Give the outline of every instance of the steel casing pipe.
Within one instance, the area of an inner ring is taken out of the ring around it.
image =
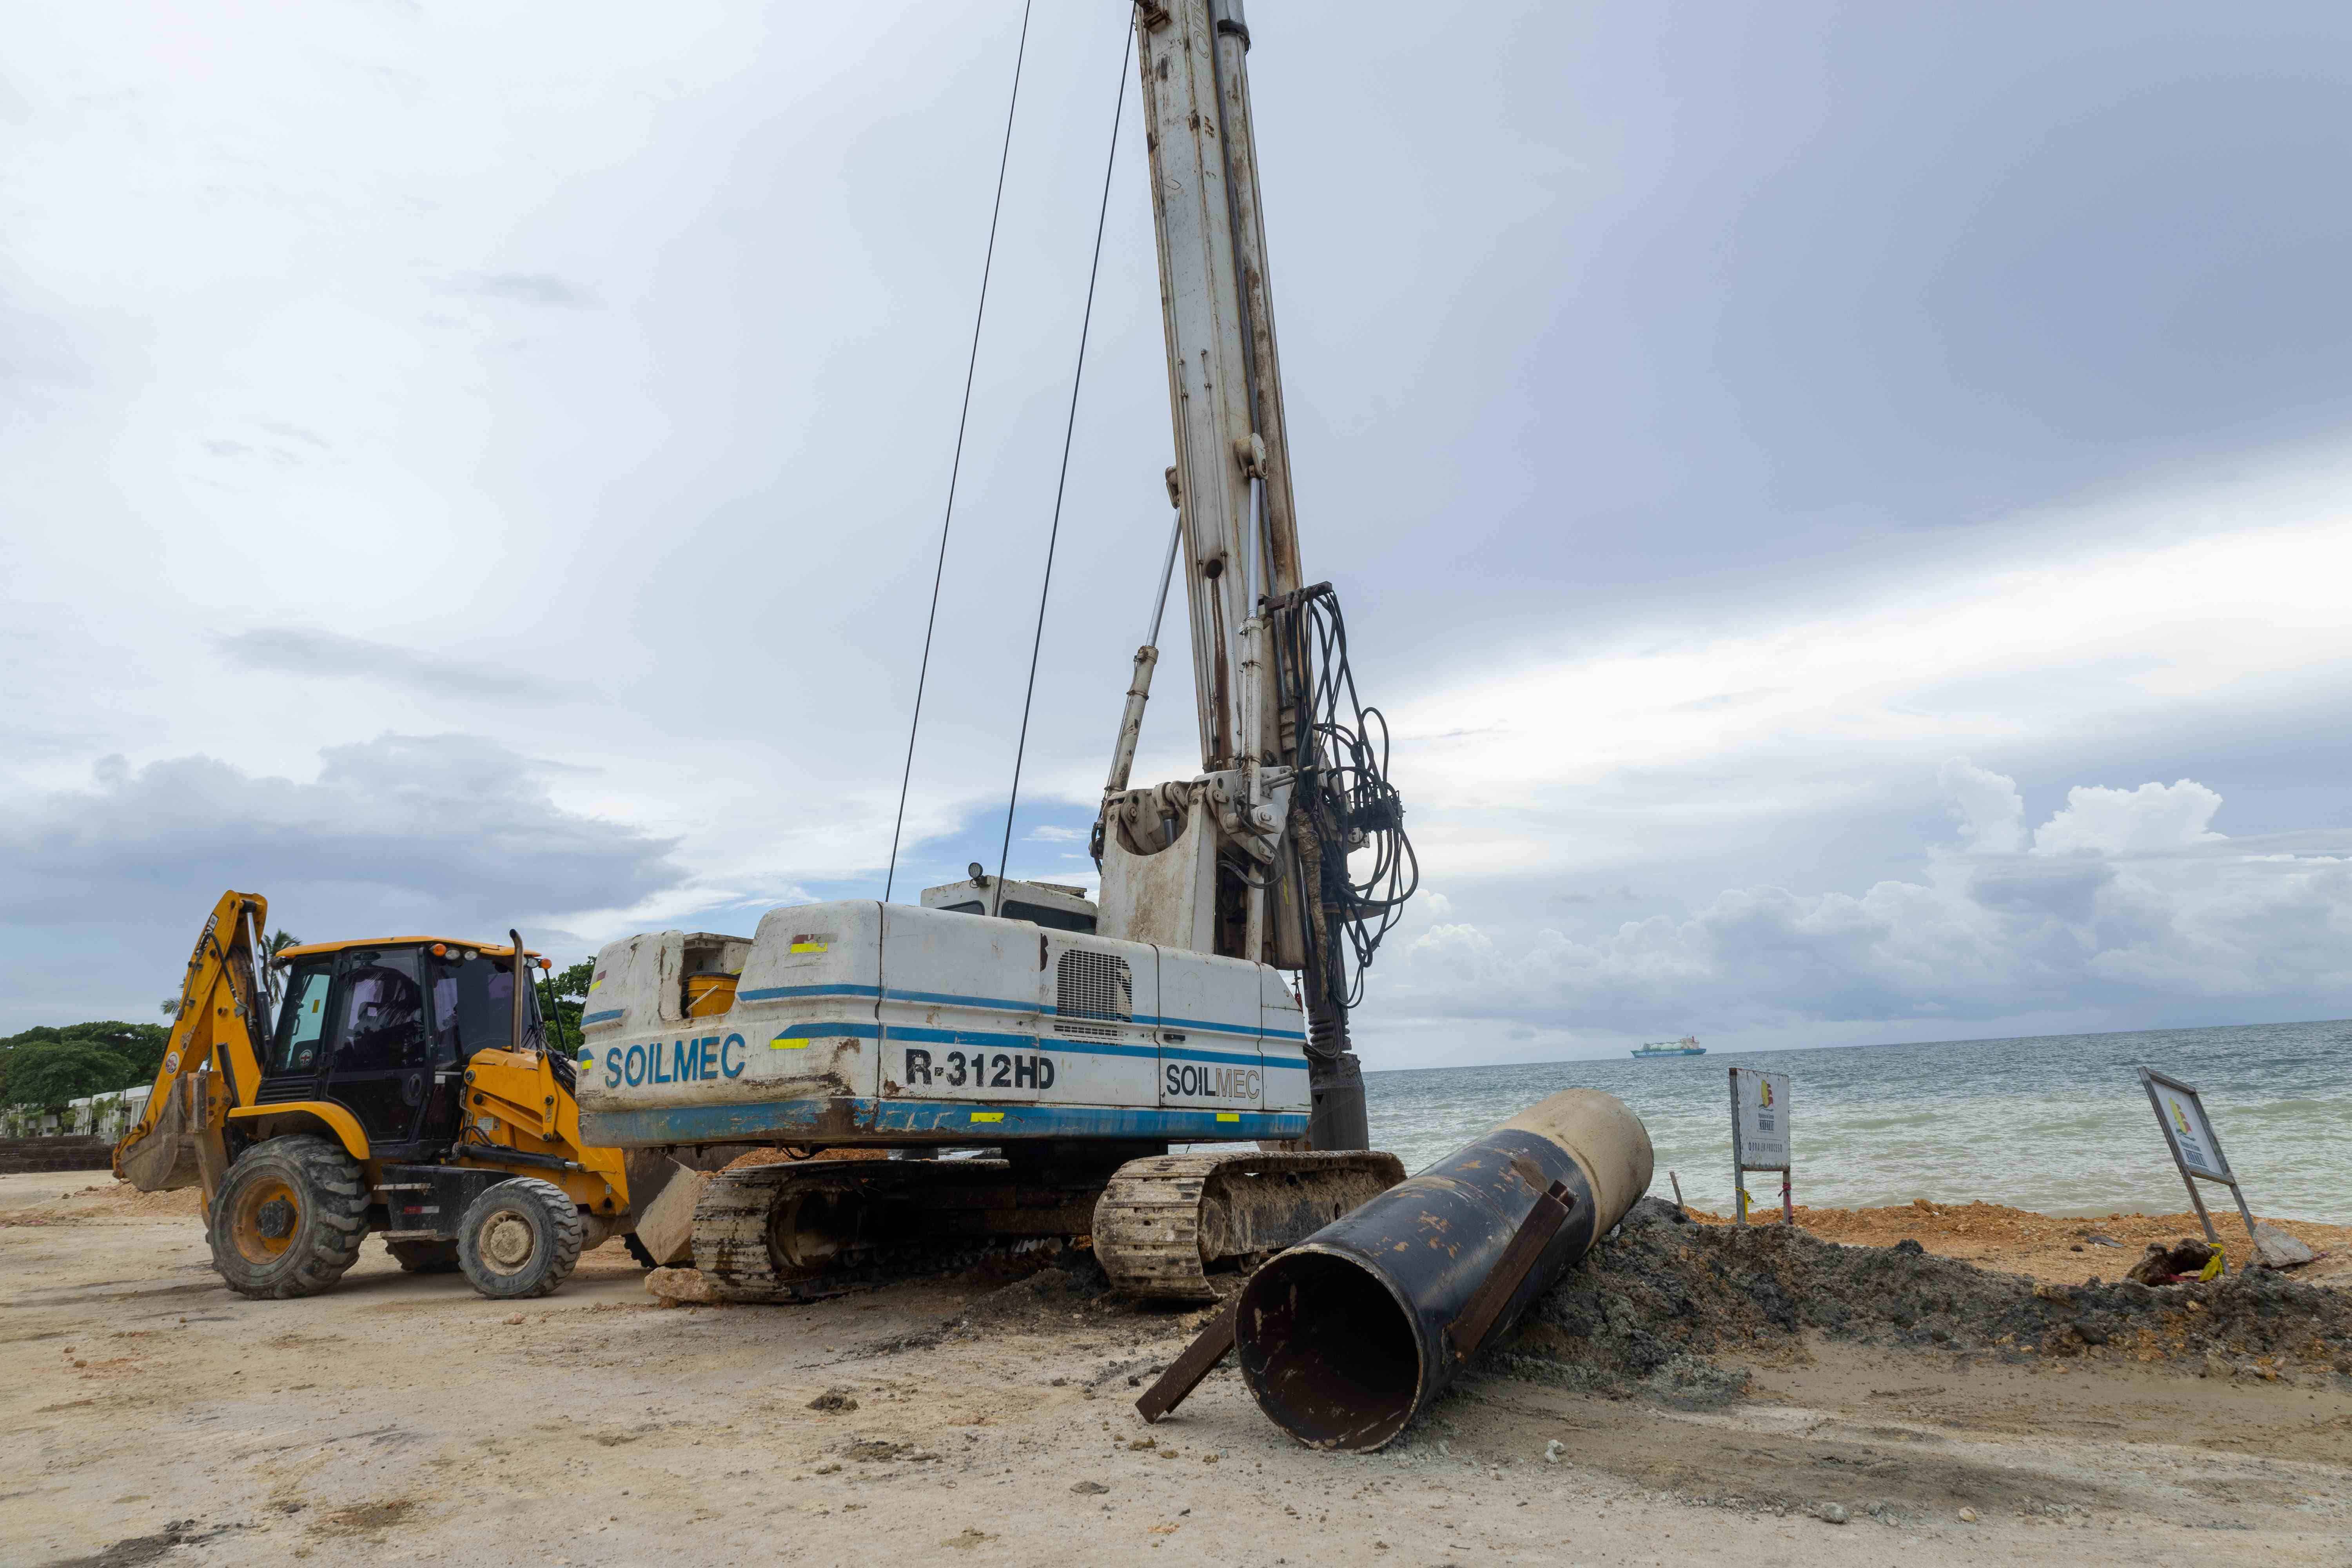
[[[1479,1347],[1503,1333],[1647,1191],[1654,1163],[1644,1125],[1621,1100],[1599,1090],[1570,1089],[1541,1101],[1277,1257],[1256,1272],[1240,1297],[1235,1331],[1239,1365],[1257,1404],[1277,1425],[1311,1447],[1367,1451],[1383,1447],[1444,1390]],[[1514,1287],[1499,1279],[1483,1292],[1500,1265],[1524,1269]],[[1523,1229],[1529,1237],[1506,1260]]]

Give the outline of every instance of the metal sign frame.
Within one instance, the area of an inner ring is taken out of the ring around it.
[[[2199,1184],[2201,1179],[2224,1185],[2231,1191],[2251,1240],[2254,1236],[2255,1223],[2210,1114],[2206,1110],[2197,1089],[2184,1082],[2142,1066],[2136,1069],[2165,1137],[2167,1148],[2184,1183],[2209,1244],[2220,1245],[2218,1234],[2203,1200]],[[2159,1089],[2185,1100],[2193,1110],[2220,1170],[2191,1161],[2184,1152],[2174,1120],[2168,1115]]]
[[[1739,1083],[1743,1069],[1751,1079],[1780,1079],[1785,1082],[1790,1075],[1734,1066],[1728,1068],[1732,1147],[1735,1168],[1735,1224],[1743,1226],[1748,1223],[1748,1197],[1745,1188],[1745,1175],[1751,1170],[1778,1171],[1781,1176],[1780,1197],[1783,1223],[1793,1226],[1792,1178],[1793,1145],[1792,1140],[1785,1161],[1770,1164],[1750,1164],[1742,1147]]]

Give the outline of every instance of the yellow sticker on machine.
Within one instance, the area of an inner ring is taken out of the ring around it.
[[[771,1040],[772,1049],[796,1049],[804,1048],[811,1043],[807,1037],[795,1037],[781,1034]]]
[[[792,937],[788,951],[793,955],[820,954],[826,952],[833,940],[832,933],[801,933]]]
[[[1003,1121],[1004,1113],[1001,1111],[975,1111],[971,1113],[971,1121],[974,1122],[1000,1122]]]
[[[1220,1122],[1236,1122],[1240,1120],[1239,1113],[1235,1112],[1218,1112],[1215,1119]]]

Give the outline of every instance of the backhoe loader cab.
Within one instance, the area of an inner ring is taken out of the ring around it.
[[[461,1130],[464,1068],[482,1050],[513,1050],[514,974],[510,956],[446,940],[406,939],[301,946],[278,955],[283,996],[256,1103],[319,1100],[341,1106],[353,1116],[378,1157],[401,1160],[435,1157],[457,1142]],[[526,986],[523,1050],[541,1048],[542,1026],[535,988]]]
[[[542,1295],[562,1284],[584,1247],[635,1230],[624,1156],[581,1141],[572,1060],[547,1047],[533,972],[548,966],[510,933],[507,945],[418,936],[293,946],[264,963],[258,956],[268,901],[235,891],[222,896],[191,957],[164,1062],[138,1123],[115,1149],[116,1173],[146,1192],[202,1184],[215,1268],[235,1291],[279,1299],[326,1289],[350,1268],[369,1232],[381,1233],[394,1257],[409,1271],[462,1270],[480,1293],[503,1300]]]

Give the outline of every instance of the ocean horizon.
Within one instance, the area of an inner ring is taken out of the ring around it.
[[[1733,1200],[1727,1068],[1745,1065],[1789,1075],[1796,1203],[1843,1207],[1979,1200],[2066,1215],[2184,1211],[2190,1204],[2135,1069],[2143,1065],[2196,1086],[2254,1213],[2333,1223],[2352,1222],[2352,1019],[1995,1039],[1770,1049],[1640,1060],[1625,1056],[1477,1067],[1367,1069],[1365,1076],[1373,1142],[1417,1171],[1524,1107],[1567,1087],[1600,1088],[1625,1100],[1648,1126],[1657,1160],[1652,1192],[1670,1196],[1670,1170],[1692,1205],[1728,1213]],[[2217,1224],[2240,1224],[2226,1187],[2201,1184]],[[1778,1176],[1756,1174],[1747,1185],[1757,1204],[1778,1205]]]

